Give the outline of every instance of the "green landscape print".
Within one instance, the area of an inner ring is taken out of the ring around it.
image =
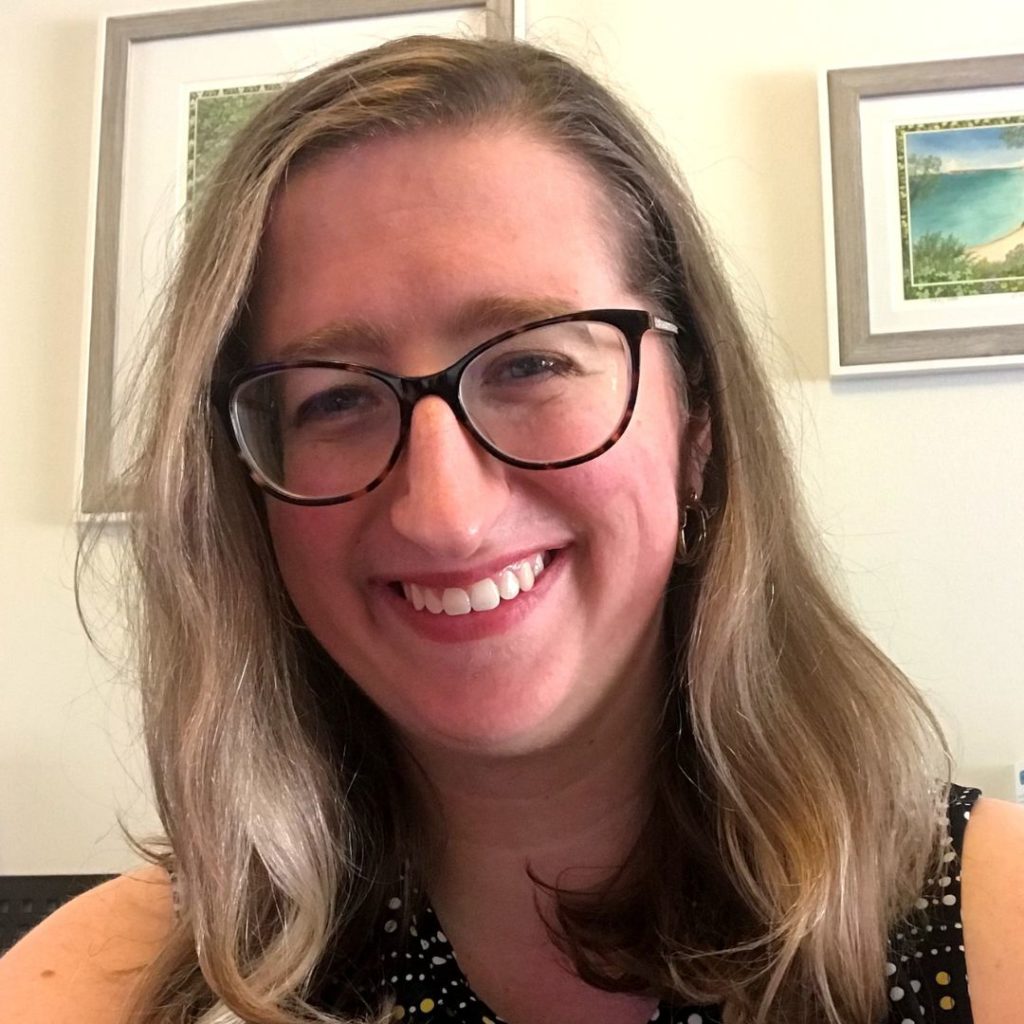
[[[213,88],[189,92],[188,138],[186,180],[186,209],[188,217],[200,198],[211,170],[226,151],[234,135],[283,83],[266,83],[240,87]]]
[[[1024,291],[1024,115],[899,126],[897,132],[903,259],[904,297],[908,300]]]

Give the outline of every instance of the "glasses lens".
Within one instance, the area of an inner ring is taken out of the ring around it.
[[[367,373],[331,368],[289,367],[248,380],[235,390],[232,401],[232,414],[243,450],[260,474],[275,486],[293,496],[310,499],[340,497],[358,492],[374,481],[386,467],[400,436],[400,405],[390,388]]]
[[[516,335],[482,352],[465,370],[460,387],[462,403],[475,428],[500,451],[515,459],[540,464],[570,460],[593,452],[602,447],[619,429],[628,407],[632,380],[632,358],[626,338],[617,328],[601,322],[573,321],[542,326]]]

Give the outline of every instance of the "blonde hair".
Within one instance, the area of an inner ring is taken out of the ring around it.
[[[605,891],[559,894],[557,937],[586,981],[611,989],[644,991],[692,1003],[728,1000],[737,1022],[863,1022],[883,1012],[887,931],[914,903],[936,848],[946,755],[938,727],[916,692],[838,607],[815,564],[775,407],[716,258],[672,163],[631,112],[604,87],[560,56],[523,44],[416,36],[353,55],[285,89],[253,118],[216,172],[190,232],[155,341],[147,424],[131,480],[140,510],[132,522],[137,637],[146,737],[169,854],[183,894],[176,932],[141,987],[134,1019],[148,1024],[376,1019],[387,1007],[358,1007],[357,992],[340,1018],[313,1004],[328,967],[357,977],[373,951],[366,940],[392,887],[415,876],[414,805],[388,767],[387,725],[303,628],[279,579],[266,534],[262,506],[210,408],[210,382],[245,360],[245,304],[268,212],[284,175],[319,154],[377,135],[440,126],[471,131],[509,124],[532,132],[589,165],[618,212],[626,284],[674,318],[697,351],[679,354],[689,401],[709,409],[713,436],[703,498],[716,512],[700,563],[678,568],[668,583],[666,627],[675,655],[667,683],[654,811],[629,860]]]

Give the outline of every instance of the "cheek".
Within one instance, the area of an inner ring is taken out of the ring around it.
[[[641,391],[634,416],[623,439],[624,450],[620,454],[626,464],[623,472],[637,479],[648,489],[651,503],[677,505],[681,475],[681,456],[685,443],[685,416],[670,372],[666,368],[653,379],[645,379],[646,390]]]
[[[637,495],[643,503],[676,505],[679,495],[681,438],[685,420],[674,375],[668,363],[669,357],[659,349],[653,349],[643,368],[640,388],[632,417],[621,439],[603,456],[577,468],[593,496],[611,500],[624,493]]]
[[[303,508],[289,505],[270,498],[267,502],[267,519],[274,554],[286,589],[307,625],[315,631],[323,592],[329,592],[336,602],[342,594],[338,569],[350,547],[351,527],[346,523],[345,506]]]
[[[559,472],[553,482],[565,505],[575,509],[580,535],[593,537],[601,551],[615,553],[614,560],[621,570],[621,559],[649,558],[660,564],[666,555],[674,553],[678,523],[680,446],[677,433],[679,417],[665,410],[665,416],[653,417],[642,415],[634,418],[621,440],[605,454],[589,463]]]
[[[305,560],[304,553],[317,546],[318,531],[310,516],[304,514],[307,510],[297,507],[286,505],[273,499],[267,498],[267,518],[272,546],[280,569],[285,576]]]

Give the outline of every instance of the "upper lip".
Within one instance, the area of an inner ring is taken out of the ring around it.
[[[503,570],[537,554],[547,555],[557,549],[549,544],[520,548],[516,553],[502,555],[486,561],[478,563],[469,569],[463,568],[451,571],[420,571],[415,569],[401,570],[389,575],[381,574],[378,578],[387,583],[413,583],[435,589],[443,589],[453,587],[466,587],[485,578],[496,576]]]

